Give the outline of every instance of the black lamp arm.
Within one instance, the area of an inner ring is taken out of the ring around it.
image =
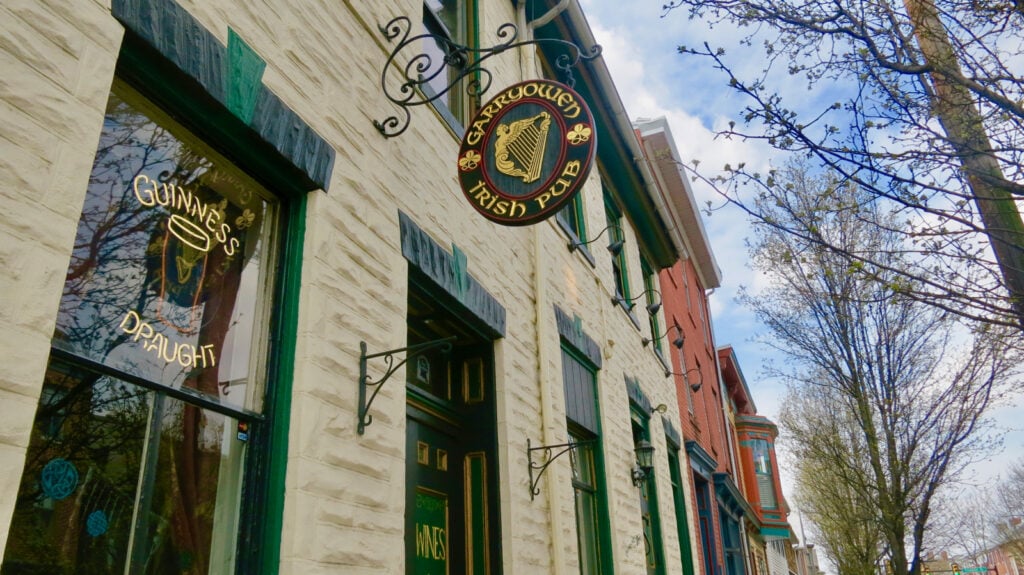
[[[703,383],[703,378],[702,374],[698,368],[692,368],[681,372],[674,372],[666,371],[665,376],[666,378],[672,376],[681,375],[689,386],[693,392],[697,392],[701,387]],[[692,372],[697,372],[699,377],[698,383],[693,384],[689,384],[689,379],[688,374]]]
[[[681,327],[677,324],[673,324],[661,334],[652,334],[652,338],[643,338],[642,343],[645,347],[654,341],[659,340],[665,337],[674,330],[679,332],[678,336],[672,343],[677,349],[681,349],[685,341],[685,338]]]
[[[653,315],[661,306],[661,295],[659,291],[655,289],[648,289],[631,298],[627,298],[621,295],[617,294],[611,298],[612,304],[627,306],[631,311],[635,306],[634,301],[648,294],[653,293],[658,295],[658,301],[655,302],[646,306],[649,312]]]
[[[610,229],[614,229],[618,230],[621,236],[621,227],[617,224],[613,223],[600,230],[594,237],[588,240],[584,241],[573,240],[568,243],[568,248],[570,252],[572,252],[579,248],[590,244],[598,240],[604,233]],[[611,245],[608,249],[612,252]],[[621,249],[621,245],[619,245],[619,249]],[[620,243],[623,240],[619,240]]]
[[[367,348],[365,340],[360,342],[360,372],[358,385],[359,391],[358,419],[357,430],[360,435],[364,434],[365,427],[372,423],[372,416],[368,413],[370,407],[383,385],[394,373],[411,359],[435,348],[440,348],[446,353],[451,351],[453,342],[457,339],[455,335],[445,338],[426,342],[402,348],[370,354],[366,353]],[[372,380],[367,373],[367,360],[382,357],[387,364],[386,372],[378,380]],[[394,354],[405,352],[405,357],[396,363]],[[367,387],[374,387],[373,391],[367,399]]]

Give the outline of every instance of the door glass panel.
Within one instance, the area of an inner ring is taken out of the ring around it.
[[[259,408],[260,391],[253,362],[257,349],[253,336],[266,320],[269,283],[259,281],[269,268],[268,235],[272,229],[275,210],[267,191],[123,84],[114,83],[67,274],[54,336],[54,345],[72,353],[168,386],[190,388],[235,407]]]
[[[197,574],[230,572],[233,568],[241,461],[245,444],[234,438],[235,420],[114,379],[53,363],[45,379],[43,400],[39,405],[0,573],[93,574]]]

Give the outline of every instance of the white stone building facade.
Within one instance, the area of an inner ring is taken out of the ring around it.
[[[694,521],[670,481],[668,444],[679,428],[678,413],[655,408],[678,405],[664,362],[645,341],[661,336],[652,275],[680,257],[667,231],[680,225],[659,205],[627,118],[600,57],[575,68],[576,88],[593,111],[598,156],[578,198],[557,216],[529,226],[502,226],[483,218],[460,188],[456,172],[462,126],[480,102],[458,91],[412,110],[404,133],[385,138],[373,123],[404,112],[385,98],[380,78],[395,44],[380,27],[404,15],[414,36],[425,29],[484,47],[499,44],[502,23],[516,23],[521,39],[563,39],[587,48],[595,43],[577,1],[370,1],[262,3],[230,1],[61,0],[12,2],[0,7],[0,148],[3,369],[0,373],[0,573],[507,573],[693,573],[683,563],[676,522]],[[514,47],[488,61],[492,92],[525,80],[558,76],[559,44]],[[637,474],[637,445],[654,446],[652,470]],[[437,54],[437,44],[416,41],[412,51]],[[371,385],[360,395],[361,364]],[[412,56],[401,55],[392,66],[400,72]]]

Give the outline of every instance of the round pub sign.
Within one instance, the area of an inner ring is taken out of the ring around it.
[[[596,148],[596,132],[590,110],[580,96],[568,86],[548,80],[532,80],[509,86],[484,105],[468,125],[459,153],[458,170],[461,188],[473,207],[485,217],[500,224],[514,226],[533,224],[551,216],[572,199],[586,179],[594,159]]]

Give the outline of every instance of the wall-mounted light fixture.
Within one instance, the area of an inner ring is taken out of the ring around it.
[[[650,315],[654,315],[661,307],[661,294],[657,290],[649,289],[632,298],[626,298],[621,295],[617,294],[611,298],[611,303],[614,305],[621,305],[627,307],[627,309],[632,310],[635,306],[634,301],[650,293],[658,294],[658,300],[647,305],[646,308]]]
[[[634,485],[639,487],[646,478],[652,473],[654,465],[653,461],[655,448],[651,443],[644,439],[640,439],[635,445],[636,464],[632,471],[632,481]]]
[[[549,465],[556,459],[562,455],[574,449],[592,444],[597,440],[584,440],[546,446],[531,447],[531,443],[529,438],[527,438],[528,469],[530,485],[529,484],[531,502],[540,490],[537,486],[542,475]],[[538,461],[534,461],[533,454],[537,451],[543,451]],[[537,471],[536,476],[533,471]],[[560,450],[555,453],[554,450]]]
[[[678,349],[682,349],[685,341],[684,335],[681,327],[677,324],[672,324],[674,325],[665,330],[665,332],[659,335],[656,335],[651,338],[642,338],[642,343],[645,347],[654,341],[658,340],[666,336],[674,330],[677,331],[677,336],[672,341],[672,345]]]
[[[454,335],[446,338],[422,343],[402,348],[371,354],[366,354],[367,348],[365,340],[360,342],[360,372],[358,384],[359,398],[357,431],[360,435],[364,434],[365,427],[372,423],[372,416],[368,413],[369,409],[384,383],[389,379],[392,374],[408,361],[432,349],[439,348],[446,353],[451,351],[453,342],[457,339]],[[375,381],[371,380],[367,372],[367,360],[382,356],[388,367],[385,374]],[[405,358],[395,364],[394,354],[406,352]],[[369,386],[375,388],[368,398],[366,393]]]
[[[701,389],[703,381],[702,372],[697,368],[692,368],[681,373],[666,371],[665,376],[667,377],[675,375],[683,375],[684,383],[689,386],[692,392],[696,393]],[[696,383],[691,383],[688,374],[692,372],[697,372],[698,377]]]
[[[651,409],[651,414],[656,413],[663,414],[667,412],[668,407],[665,403],[661,403]]]
[[[573,252],[580,247],[587,245],[596,241],[607,231],[613,228],[619,230],[621,236],[621,230],[617,224],[611,224],[598,232],[596,236],[586,241],[571,240],[568,244],[568,248],[570,252]],[[624,244],[624,240],[617,240],[607,245],[607,250],[614,256],[618,256],[622,251]]]

